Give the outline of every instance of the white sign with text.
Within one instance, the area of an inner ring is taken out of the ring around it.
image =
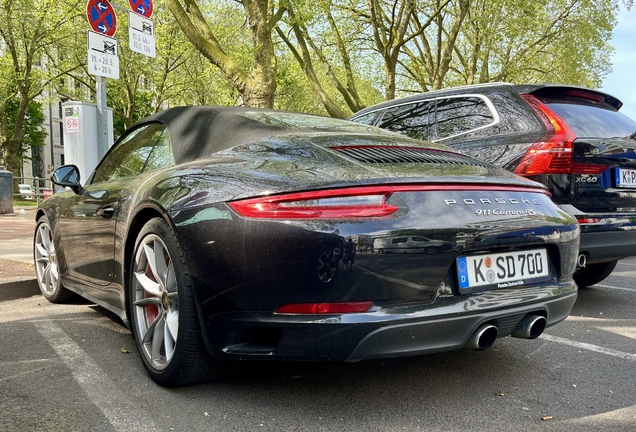
[[[129,46],[132,51],[154,58],[156,57],[155,39],[154,30],[154,25],[153,21],[129,10],[128,18],[129,26]]]
[[[88,31],[88,71],[90,74],[108,78],[119,79],[118,41],[114,38],[110,37],[92,31]]]

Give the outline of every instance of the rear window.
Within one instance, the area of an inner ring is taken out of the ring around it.
[[[434,104],[433,100],[419,102],[400,105],[389,108],[382,117],[378,126],[410,137],[415,139],[426,140],[431,140],[435,138],[432,133],[429,123],[429,112]]]
[[[458,135],[490,125],[494,122],[492,114],[485,101],[478,97],[449,97],[451,98],[438,99],[436,107],[437,129],[437,139],[444,139]]]
[[[582,137],[613,138],[622,138],[630,136],[636,132],[636,122],[625,115],[611,108],[607,107],[607,105],[584,101],[571,102],[567,101],[546,101],[547,105],[558,115],[564,120],[577,136]]]
[[[352,119],[352,121],[368,125],[373,125],[381,111],[379,110],[380,111],[376,111],[356,117],[356,118]]]

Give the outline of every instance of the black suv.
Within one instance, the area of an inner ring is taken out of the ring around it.
[[[581,288],[604,280],[614,269],[619,259],[636,254],[636,122],[619,112],[622,102],[608,94],[585,88],[560,85],[518,85],[496,83],[453,88],[420,94],[379,104],[356,113],[351,120],[388,129],[415,138],[442,143],[467,154],[489,162],[546,185],[552,194],[552,200],[565,211],[578,219],[581,227],[579,266],[574,278]]]

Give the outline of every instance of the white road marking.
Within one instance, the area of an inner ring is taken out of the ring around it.
[[[603,354],[609,355],[628,360],[636,361],[636,354],[627,353],[591,344],[579,342],[568,339],[546,334],[541,335],[541,339],[547,340],[553,342],[567,345],[591,351]]]
[[[603,413],[599,414],[582,417],[574,419],[565,420],[561,423],[572,425],[576,425],[577,424],[589,428],[592,424],[596,430],[620,430],[617,428],[621,427],[621,430],[634,430],[634,425],[636,421],[636,405],[632,406]]]
[[[36,364],[41,363],[39,364],[50,362],[50,359],[46,358],[42,359],[32,359],[24,360],[12,361],[0,362],[0,367],[6,367],[18,365],[31,364]]]
[[[633,278],[636,274],[636,270],[628,270],[630,271],[624,270],[620,270],[616,269],[612,272],[612,276],[616,277],[627,278]]]
[[[619,290],[632,292],[636,292],[636,289],[629,288],[623,287],[619,287],[607,285],[597,284],[592,286],[593,287],[597,287],[602,288]]]
[[[154,422],[143,414],[143,410],[135,407],[99,366],[52,320],[33,321],[33,324],[55,351],[59,357],[68,368],[91,402],[100,410],[116,431],[132,431],[149,432],[158,430]]]
[[[31,366],[32,368],[26,371],[17,373],[13,375],[7,376],[0,376],[0,382],[12,380],[20,377],[34,373],[40,372],[42,369],[41,364],[50,364],[51,359],[29,359],[31,360],[26,360],[10,361],[0,362],[0,370],[4,373],[19,368],[23,366]]]
[[[636,339],[636,327],[632,326],[599,326],[598,329],[619,335],[627,338]]]

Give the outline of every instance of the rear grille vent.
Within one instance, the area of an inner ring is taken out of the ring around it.
[[[489,167],[490,165],[460,154],[440,150],[412,147],[386,146],[340,146],[336,147],[330,147],[331,150],[337,151],[342,153],[349,157],[361,162],[378,164],[385,163],[426,163],[433,164],[437,163],[461,165],[482,166]]]

